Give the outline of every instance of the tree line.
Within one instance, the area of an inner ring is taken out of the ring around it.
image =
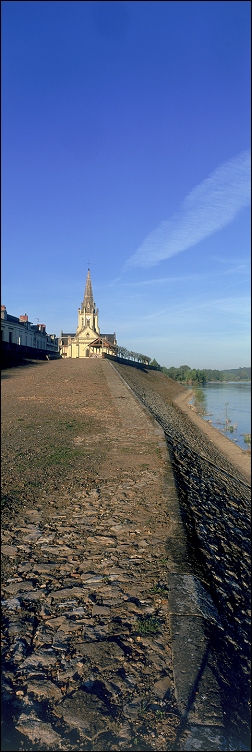
[[[207,382],[242,381],[251,381],[251,367],[241,367],[237,369],[222,370],[214,369],[199,369],[191,368],[187,365],[182,365],[178,367],[173,367],[167,368],[159,364],[155,358],[151,360],[151,358],[141,353],[130,351],[125,347],[118,345],[117,348],[117,354],[119,357],[152,366],[161,371],[171,378],[185,385],[191,386],[194,385],[203,385]]]
[[[182,365],[178,368],[174,367],[167,368],[159,365],[155,358],[150,363],[150,365],[154,366],[171,378],[184,384],[189,386],[194,385],[203,385],[207,382],[212,381],[218,382],[231,381],[251,381],[251,367],[246,367],[235,369],[226,370],[210,369],[192,369],[187,365]]]
[[[135,351],[130,351],[126,348],[118,345],[117,350],[117,355],[120,357],[142,363],[148,365],[150,364],[151,358],[141,353],[133,352]]]

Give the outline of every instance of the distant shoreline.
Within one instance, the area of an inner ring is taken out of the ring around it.
[[[251,380],[244,379],[242,380],[228,380],[230,381],[224,380],[220,381],[216,380],[217,381],[212,380],[210,381],[206,381],[206,384],[243,384],[241,383],[251,384]]]
[[[203,386],[203,387],[209,384],[251,384],[251,380],[247,380],[243,379],[245,380],[232,381],[228,381],[224,380],[221,381],[217,380],[206,381],[205,384],[198,384],[198,383],[194,385],[183,385],[187,388],[190,389],[194,389],[200,387],[198,386]],[[181,383],[183,382],[178,382]]]

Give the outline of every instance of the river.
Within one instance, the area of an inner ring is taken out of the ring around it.
[[[204,420],[211,422],[212,425],[243,449],[248,449],[250,445],[244,439],[244,435],[251,435],[251,382],[209,382],[202,388],[205,396],[205,407],[206,413],[203,417]]]

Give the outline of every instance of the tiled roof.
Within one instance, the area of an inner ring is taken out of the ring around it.
[[[9,321],[13,323],[17,323],[19,324],[20,322],[18,317],[13,316],[9,314],[7,314],[7,321]]]
[[[114,333],[112,334],[100,334],[100,337],[107,340],[111,343],[114,344],[115,340],[115,335]]]

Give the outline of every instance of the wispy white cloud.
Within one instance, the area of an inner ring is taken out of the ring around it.
[[[223,163],[217,168],[201,183],[188,194],[182,203],[178,211],[167,220],[162,222],[144,241],[134,254],[126,261],[126,266],[150,267],[195,245],[202,240],[231,223],[239,211],[250,204],[250,186],[251,166],[250,151],[248,150]]]
[[[205,304],[202,304],[202,310],[204,307],[206,311],[210,310],[217,315],[221,313],[226,313],[235,316],[247,317],[248,324],[251,311],[251,301],[250,296],[242,295],[244,296],[222,298],[220,299],[207,301]]]
[[[124,288],[135,288],[139,290],[142,288],[147,288],[153,286],[162,285],[160,286],[179,284],[177,283],[199,282],[206,280],[216,279],[216,270],[204,273],[187,273],[179,275],[174,275],[156,278],[156,276],[148,280],[143,280],[128,282],[122,282],[120,286],[120,291]],[[229,268],[218,272],[219,276],[226,276],[232,274],[249,274],[250,268],[249,264],[244,263],[240,263],[230,266],[231,261],[227,258],[225,263],[229,265]]]
[[[208,277],[208,275],[200,274],[195,273],[195,274],[188,273],[188,274],[158,278],[153,278],[149,280],[142,280],[135,282],[128,282],[124,283],[124,287],[130,288],[134,287],[139,288],[143,287],[147,287],[160,284],[162,285],[170,283],[173,284],[173,283],[193,281],[198,281]]]
[[[235,265],[235,264],[240,267],[241,265],[245,267],[245,265],[248,270],[251,268],[251,262],[250,255],[244,257],[240,255],[231,259],[227,256],[226,257],[222,256],[222,257],[215,255],[210,255],[209,260],[219,264],[223,266],[223,265],[226,266],[231,264]]]
[[[138,317],[139,326],[145,322],[158,321],[160,318],[164,322],[173,320],[173,316],[178,320],[181,316],[184,323],[188,324],[189,319],[189,315],[193,316],[198,322],[202,321],[205,315],[210,322],[213,316],[217,317],[226,314],[236,317],[240,317],[244,319],[249,323],[250,322],[251,302],[250,296],[245,295],[241,296],[228,296],[220,298],[211,298],[207,300],[199,299],[188,300],[183,303],[171,304],[167,306]],[[132,318],[133,325],[136,318]],[[129,326],[129,319],[126,324]],[[229,287],[233,287],[231,284]]]

